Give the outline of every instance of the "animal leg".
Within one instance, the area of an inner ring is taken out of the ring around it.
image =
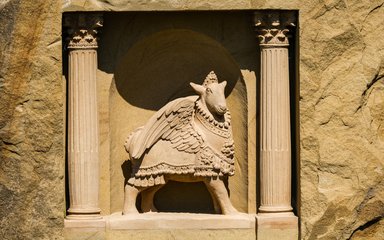
[[[219,214],[221,213],[221,209],[219,204],[216,198],[216,197],[213,192],[211,188],[207,186],[207,189],[210,194],[212,200],[215,213]]]
[[[139,189],[133,186],[127,184],[125,185],[124,200],[123,215],[139,213],[136,207],[136,199],[140,191]]]
[[[228,215],[233,214],[237,214],[238,212],[233,206],[231,202],[230,201],[227,190],[225,187],[224,182],[218,178],[216,179],[206,179],[204,182],[206,185],[208,189],[210,189],[217,200],[218,201],[221,208],[223,214]]]
[[[149,188],[142,192],[142,198],[141,207],[143,212],[158,212],[154,204],[154,196],[156,192],[164,186],[164,184],[160,185],[157,185]]]

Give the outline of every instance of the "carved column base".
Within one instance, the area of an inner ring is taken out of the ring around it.
[[[100,213],[95,214],[79,214],[71,213],[65,217],[67,218],[65,219],[70,220],[97,220],[102,219],[102,215],[101,217]],[[99,211],[100,212],[100,208]]]
[[[299,239],[298,226],[298,218],[291,211],[286,213],[259,213],[256,217],[257,239],[264,240],[290,240]]]

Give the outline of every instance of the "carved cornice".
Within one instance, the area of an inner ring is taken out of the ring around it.
[[[267,47],[282,47],[290,45],[288,41],[289,35],[289,29],[296,26],[296,21],[295,16],[292,12],[280,11],[272,11],[267,13],[263,12],[254,12],[254,25],[258,33],[259,40],[260,42],[260,46]]]
[[[67,38],[67,47],[70,49],[94,49],[98,47],[97,40],[98,42],[97,33],[98,33],[97,29],[103,26],[102,14],[91,14],[85,13],[87,14],[71,14],[64,16],[63,25],[67,30],[68,37]]]

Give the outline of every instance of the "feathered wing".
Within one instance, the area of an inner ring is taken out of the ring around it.
[[[197,153],[200,147],[203,143],[203,139],[199,133],[193,128],[192,121],[194,110],[195,101],[197,100],[197,96],[189,96],[191,97],[180,98],[170,102],[162,108],[153,116],[150,119],[143,128],[134,135],[134,139],[131,139],[129,150],[130,156],[135,159],[140,158],[145,151],[161,139],[170,141],[173,147],[180,151],[183,151],[189,153]]]

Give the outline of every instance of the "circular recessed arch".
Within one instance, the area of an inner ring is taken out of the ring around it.
[[[138,107],[153,110],[157,110],[171,100],[176,98],[195,94],[189,86],[189,82],[202,83],[206,75],[211,71],[215,71],[220,81],[226,80],[228,83],[225,94],[229,95],[236,83],[241,77],[241,73],[238,66],[226,49],[221,46],[217,41],[203,34],[189,30],[178,30],[168,30],[159,32],[143,39],[136,44],[125,54],[117,65],[114,77],[116,88],[120,95],[129,103]]]

